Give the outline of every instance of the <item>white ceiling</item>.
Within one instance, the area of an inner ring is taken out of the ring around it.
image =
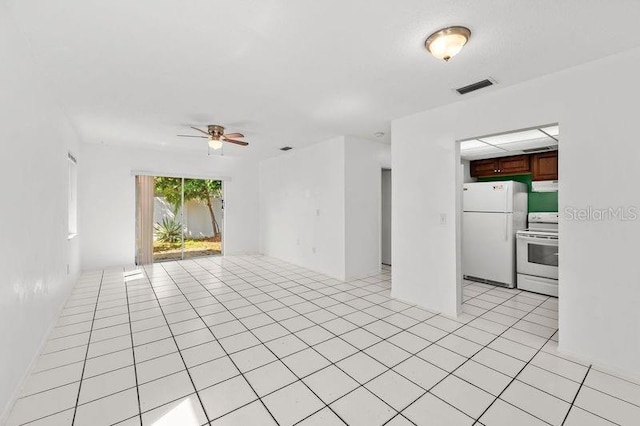
[[[88,143],[127,144],[206,151],[206,140],[174,137],[179,133],[189,133],[188,125],[224,124],[228,131],[242,131],[251,143],[249,148],[227,147],[226,155],[272,156],[283,144],[298,147],[343,134],[372,138],[379,130],[387,134],[379,139],[388,143],[391,119],[461,99],[452,89],[492,76],[503,87],[640,45],[640,32],[635,30],[640,12],[639,0],[602,1],[598,0],[493,0],[487,3],[474,0],[224,0],[4,0],[33,48],[35,58],[83,140]],[[453,24],[469,26],[473,36],[464,50],[448,64],[435,59],[424,50],[424,39],[434,30]],[[465,96],[473,97],[496,87]]]

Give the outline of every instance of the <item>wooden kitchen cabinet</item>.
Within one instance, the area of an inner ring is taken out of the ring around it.
[[[492,159],[470,161],[470,173],[472,177],[485,177],[503,175],[525,174],[531,172],[530,165],[529,156],[525,155],[519,155],[515,156],[503,157]]]
[[[498,166],[498,159],[487,159],[485,160],[476,160],[470,162],[470,173],[472,177],[492,176],[497,174]]]
[[[498,169],[500,174],[521,174],[530,172],[530,163],[528,155],[520,155],[516,156],[504,157],[499,158],[499,165]]]
[[[545,180],[558,180],[558,151],[552,151],[543,153],[533,154],[531,159],[532,167],[532,181]]]

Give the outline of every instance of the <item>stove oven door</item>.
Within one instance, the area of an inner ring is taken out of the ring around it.
[[[521,231],[517,233],[517,273],[524,274],[553,279],[558,279],[558,238],[557,234],[546,232],[535,232]]]

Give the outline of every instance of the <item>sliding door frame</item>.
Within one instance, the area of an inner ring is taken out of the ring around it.
[[[221,237],[220,256],[224,256],[225,252],[226,240],[226,193],[227,183],[232,181],[232,178],[227,176],[199,174],[195,174],[172,172],[166,172],[147,170],[139,170],[133,169],[130,173],[134,180],[134,186],[136,186],[136,196],[134,202],[134,208],[137,222],[138,209],[137,190],[137,176],[160,177],[164,177],[177,178],[181,179],[182,196],[181,205],[181,221],[182,229],[184,229],[184,187],[185,179],[193,179],[219,181],[221,182],[222,208],[222,226]],[[136,265],[138,260],[138,232],[136,223],[136,240],[135,238]],[[184,260],[184,231],[181,234],[181,259]]]

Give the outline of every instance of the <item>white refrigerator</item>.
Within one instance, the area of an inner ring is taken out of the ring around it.
[[[527,185],[519,182],[511,181],[464,183],[463,188],[462,245],[462,272],[466,279],[490,283],[513,288],[516,284],[516,253],[515,232],[526,228],[527,212]]]

